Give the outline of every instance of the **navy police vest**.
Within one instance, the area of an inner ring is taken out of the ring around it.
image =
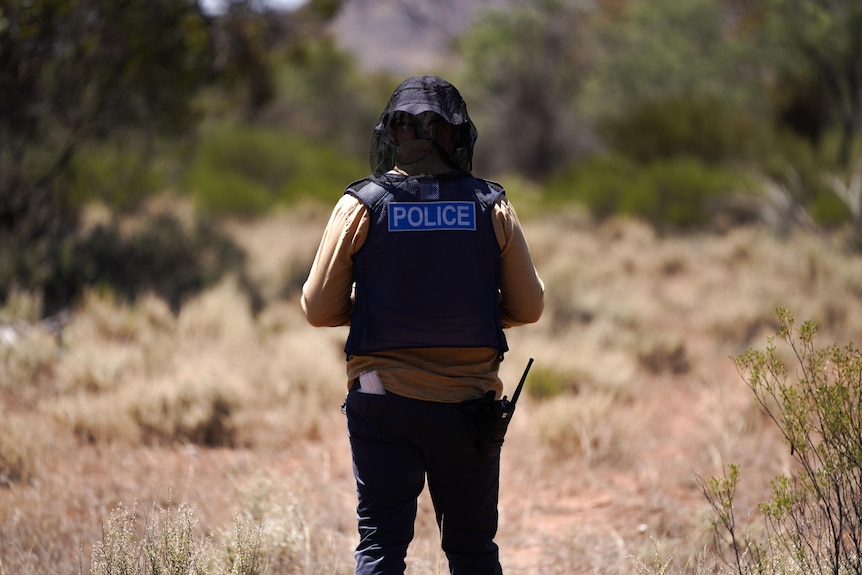
[[[492,225],[493,206],[503,191],[498,184],[470,177],[408,177],[389,174],[382,177],[361,180],[348,187],[346,192],[358,198],[369,209],[370,225],[367,240],[354,256],[355,303],[345,350],[348,355],[395,349],[439,347],[485,347],[497,349],[501,355],[508,350],[500,318],[500,251]]]

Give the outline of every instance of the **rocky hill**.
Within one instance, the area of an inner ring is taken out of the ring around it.
[[[361,67],[370,71],[383,71],[398,74],[414,74],[441,71],[452,67],[456,62],[452,47],[453,41],[487,9],[509,7],[518,0],[346,0],[330,29],[338,45],[355,56]]]

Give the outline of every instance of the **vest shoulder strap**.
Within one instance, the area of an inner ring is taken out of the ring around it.
[[[370,208],[372,208],[392,195],[393,191],[380,183],[378,179],[367,177],[356,181],[348,185],[344,193],[352,195],[361,201]],[[484,179],[475,178],[466,181],[478,182],[485,185],[488,190],[488,195],[479,193],[479,197],[490,203],[495,203],[498,197],[505,194],[505,190],[503,186],[496,182]]]

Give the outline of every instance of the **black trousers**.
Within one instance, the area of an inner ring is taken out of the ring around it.
[[[347,395],[345,406],[358,498],[357,513],[360,541],[355,551],[357,575],[403,575],[408,547],[413,538],[418,498],[424,488],[426,478],[441,537],[441,546],[448,559],[450,575],[502,575],[495,537],[498,523],[499,457],[484,457],[475,448],[478,421],[458,404],[447,404],[409,399],[392,394],[380,395],[365,394],[354,388]]]

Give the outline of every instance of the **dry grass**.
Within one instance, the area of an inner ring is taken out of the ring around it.
[[[186,303],[175,317],[157,297],[145,297],[133,306],[90,292],[59,336],[32,323],[39,303],[21,293],[0,315],[3,325],[13,326],[0,345],[0,574],[88,573],[111,512],[140,502],[157,519],[165,509],[195,514],[171,517],[194,523],[195,538],[227,553],[257,528],[269,573],[352,573],[354,490],[344,423],[339,409],[345,390],[342,348],[346,330],[309,328],[296,299],[327,215],[326,210],[304,208],[253,224],[236,222],[228,228],[251,255],[249,274],[264,302],[256,311],[233,277]],[[750,346],[762,346],[774,327],[774,309],[779,306],[820,323],[822,341],[859,341],[862,329],[862,261],[806,235],[780,240],[757,228],[736,229],[721,237],[662,238],[643,225],[619,219],[597,226],[576,213],[534,217],[524,223],[536,261],[547,287],[546,314],[539,323],[509,332],[511,351],[501,370],[510,394],[528,357],[535,357],[535,368],[504,448],[499,542],[506,574],[714,573],[706,505],[694,477],[718,474],[728,462],[741,464],[740,503],[750,509],[769,491],[769,479],[786,470],[790,461],[769,423],[756,408],[730,358]],[[408,574],[445,574],[429,502],[423,495]]]

